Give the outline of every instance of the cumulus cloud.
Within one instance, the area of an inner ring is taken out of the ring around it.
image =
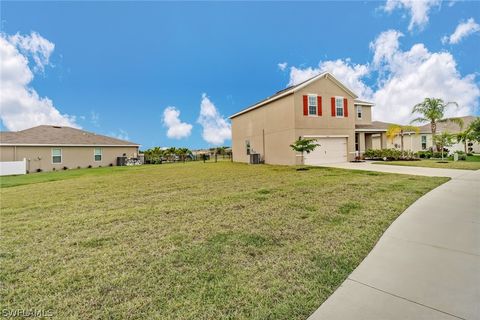
[[[118,132],[112,132],[108,135],[110,136],[121,140],[129,140],[129,136],[128,132],[122,129],[119,129]]]
[[[199,117],[197,121],[203,128],[202,136],[204,140],[210,144],[215,145],[221,145],[227,140],[231,139],[231,126],[229,122],[220,114],[215,106],[207,96],[204,92],[203,92],[200,109],[200,113]]]
[[[409,11],[410,16],[410,20],[408,30],[411,31],[416,27],[423,29],[429,20],[429,13],[432,8],[440,5],[442,1],[438,0],[387,0],[385,5],[383,8],[385,11],[390,13],[396,9],[403,9]]]
[[[462,76],[458,70],[454,57],[448,52],[431,52],[421,43],[413,45],[410,49],[405,51],[401,50],[399,40],[402,34],[397,31],[389,30],[380,34],[370,45],[373,52],[372,63],[363,65],[354,65],[348,60],[321,61],[318,68],[299,68],[291,67],[290,84],[303,76],[308,77],[327,70],[344,83],[362,98],[373,101],[376,105],[373,109],[375,119],[388,122],[407,123],[415,117],[411,112],[412,107],[427,97],[434,97],[441,98],[445,101],[456,101],[460,107],[448,109],[446,116],[460,116],[472,114],[479,104],[480,89],[473,74]],[[374,85],[368,86],[365,82],[366,77],[377,74],[378,80]]]
[[[287,62],[282,62],[284,63],[278,63],[278,68],[282,71],[283,71],[287,68],[288,64]]]
[[[362,80],[363,77],[368,76],[369,72],[369,65],[355,64],[351,63],[350,59],[343,60],[339,59],[336,60],[319,62],[318,67],[314,68],[309,67],[303,69],[301,68],[291,67],[290,72],[290,80],[288,85],[294,85],[302,82],[314,76],[324,72],[331,72],[337,79],[343,83],[360,97],[367,99],[371,98],[373,93],[371,88],[368,87]]]
[[[181,139],[190,136],[192,128],[192,125],[181,121],[180,118],[180,112],[176,107],[170,106],[164,109],[163,116],[163,121],[164,125],[168,128],[167,133],[167,137],[175,139]]]
[[[472,17],[465,22],[462,22],[458,25],[453,33],[449,36],[444,36],[442,39],[442,43],[445,44],[455,44],[459,43],[462,39],[470,35],[480,31],[480,26]]]
[[[39,125],[46,124],[79,127],[75,121],[75,116],[65,114],[61,114],[50,99],[46,97],[40,97],[36,91],[30,85],[36,72],[43,72],[46,66],[50,65],[49,59],[54,49],[54,44],[34,32],[29,35],[22,35],[18,34],[10,36],[0,32],[0,81],[2,87],[0,91],[0,117],[3,124],[8,130],[16,131]],[[33,61],[33,69],[29,65],[29,59]]]

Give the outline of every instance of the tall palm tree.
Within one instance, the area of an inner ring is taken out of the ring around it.
[[[404,155],[404,138],[405,134],[414,132],[412,133],[418,134],[419,130],[419,128],[415,126],[407,125],[400,125],[392,124],[394,125],[390,125],[388,129],[386,134],[392,143],[393,141],[396,136],[400,136],[401,146],[401,151],[403,157]]]
[[[436,131],[438,122],[445,122],[450,121],[458,124],[462,129],[463,125],[463,120],[460,118],[444,118],[444,114],[449,105],[459,106],[456,102],[449,102],[445,103],[442,99],[436,98],[425,98],[424,101],[415,105],[412,110],[412,114],[419,113],[420,117],[413,119],[411,123],[425,122],[429,122],[431,127],[432,137],[432,141],[436,141],[435,140]],[[433,146],[438,150],[438,145]]]

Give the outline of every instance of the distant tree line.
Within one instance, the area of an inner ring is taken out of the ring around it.
[[[167,148],[155,147],[139,152],[144,154],[145,163],[150,164],[160,164],[164,162],[182,162],[196,160],[202,160],[209,159],[212,157],[217,157],[217,155],[223,156],[224,159],[227,156],[231,156],[231,152],[229,147],[225,146],[221,146],[199,151],[193,151],[188,148],[179,148],[173,147]]]

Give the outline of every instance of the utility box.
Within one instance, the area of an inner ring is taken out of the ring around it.
[[[260,164],[260,154],[256,153],[251,153],[250,156],[250,164]]]
[[[117,166],[126,166],[127,158],[128,157],[123,156],[121,157],[117,157]]]

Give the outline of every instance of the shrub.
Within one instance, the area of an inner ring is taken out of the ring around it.
[[[435,158],[437,159],[442,158],[442,153],[439,151],[434,151],[436,152],[432,152],[432,156],[430,157]],[[445,156],[445,153],[444,154]]]
[[[458,160],[465,161],[467,160],[467,154],[463,151],[455,151],[454,153],[458,154]],[[453,160],[453,155],[452,158]]]
[[[368,149],[364,154],[365,158],[374,160],[377,159],[395,160],[406,159],[414,159],[415,157],[414,153],[410,151],[406,151],[404,152],[404,156],[402,158],[402,153],[400,150],[392,149]]]
[[[88,165],[87,169],[88,168],[92,168],[92,165]]]
[[[428,159],[432,157],[432,151],[420,151],[418,152],[417,153],[418,157],[422,159]]]
[[[80,169],[82,167],[78,166],[77,165],[77,169]]]
[[[63,170],[67,170],[69,168],[65,166],[64,165]]]
[[[110,163],[109,166],[112,167],[113,165],[113,163]]]
[[[39,168],[35,171],[38,172],[42,172],[42,169]]]

